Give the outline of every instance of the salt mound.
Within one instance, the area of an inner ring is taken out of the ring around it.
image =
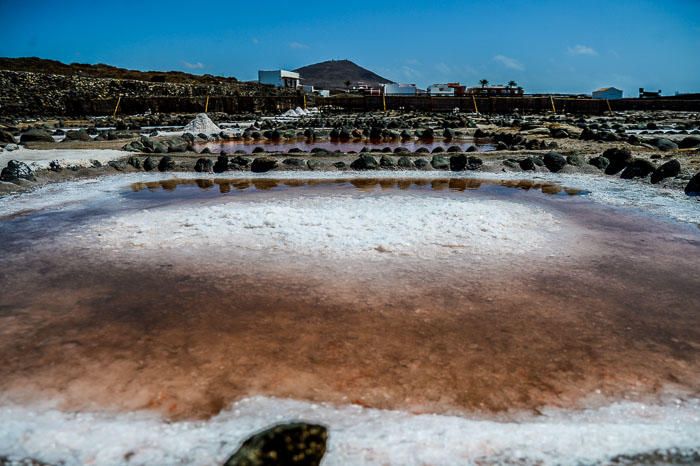
[[[195,135],[202,133],[207,134],[207,135],[221,132],[221,129],[208,117],[206,113],[200,113],[191,121],[184,127],[183,131],[186,133],[191,133]]]

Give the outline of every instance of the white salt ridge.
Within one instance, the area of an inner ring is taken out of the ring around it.
[[[152,413],[69,413],[45,406],[0,406],[0,454],[16,459],[29,457],[52,463],[64,462],[67,466],[83,464],[120,465],[188,464],[193,465],[221,464],[251,434],[272,424],[300,420],[320,423],[329,427],[330,437],[323,465],[445,465],[505,462],[518,459],[518,464],[568,465],[605,463],[616,456],[671,450],[686,454],[700,449],[700,405],[697,400],[658,405],[621,402],[594,409],[576,410],[545,410],[542,415],[513,421],[500,421],[444,415],[417,415],[405,412],[367,409],[356,406],[337,406],[265,397],[252,397],[240,401],[208,421],[190,421],[168,422]]]
[[[108,247],[118,251],[128,250],[137,244],[139,256],[150,250],[159,255],[167,250],[178,252],[184,248],[193,254],[199,245],[207,250],[226,250],[233,247],[237,250],[267,251],[297,256],[318,256],[340,258],[363,258],[376,251],[386,254],[432,258],[443,255],[489,256],[489,260],[526,254],[531,257],[547,243],[546,253],[551,254],[566,242],[560,233],[560,219],[540,208],[519,203],[492,199],[454,198],[442,196],[401,193],[396,195],[364,196],[360,197],[332,194],[254,198],[238,201],[222,198],[222,202],[213,205],[183,204],[115,215],[89,227],[87,242],[98,248]],[[163,231],[176,232],[178,237],[170,236],[168,241],[161,241]]]
[[[22,147],[16,151],[0,153],[0,168],[4,168],[10,160],[18,160],[25,163],[34,169],[44,168],[48,168],[51,161],[56,160],[64,167],[71,166],[71,165],[84,167],[92,165],[92,161],[96,160],[102,163],[128,156],[129,152],[119,150],[103,149],[83,149],[79,150],[65,149],[54,149],[40,150],[28,149]]]
[[[221,132],[221,129],[210,119],[206,113],[200,113],[191,121],[183,128],[183,133],[191,133],[195,135],[202,133],[208,135]]]

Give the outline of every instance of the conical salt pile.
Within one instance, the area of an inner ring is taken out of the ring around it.
[[[184,132],[189,133],[196,135],[201,133],[209,135],[210,134],[219,133],[221,130],[207,115],[206,113],[200,113],[191,121],[183,128]]]

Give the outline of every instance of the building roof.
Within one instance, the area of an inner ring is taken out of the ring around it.
[[[595,92],[603,92],[611,90],[620,91],[622,90],[614,87],[604,87],[606,88],[601,88],[594,91]]]

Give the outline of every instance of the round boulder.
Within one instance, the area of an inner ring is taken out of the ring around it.
[[[566,158],[562,155],[558,153],[554,152],[550,152],[544,155],[544,165],[552,172],[558,172],[563,169],[566,164]]]
[[[666,162],[657,168],[652,174],[651,179],[651,183],[654,184],[658,183],[664,179],[669,178],[675,177],[679,174],[681,169],[681,165],[679,161],[675,159],[673,159]]]
[[[644,159],[636,158],[631,160],[623,171],[620,176],[623,179],[644,178],[656,170],[656,166],[652,163]]]
[[[378,164],[375,158],[368,154],[362,154],[350,164],[350,167],[355,170],[364,170],[377,169]]]
[[[54,142],[52,135],[48,131],[36,128],[33,128],[23,133],[20,137],[20,143],[35,142]]]
[[[276,168],[278,164],[277,160],[271,157],[259,157],[254,159],[251,165],[251,171],[257,173],[266,172]]]

